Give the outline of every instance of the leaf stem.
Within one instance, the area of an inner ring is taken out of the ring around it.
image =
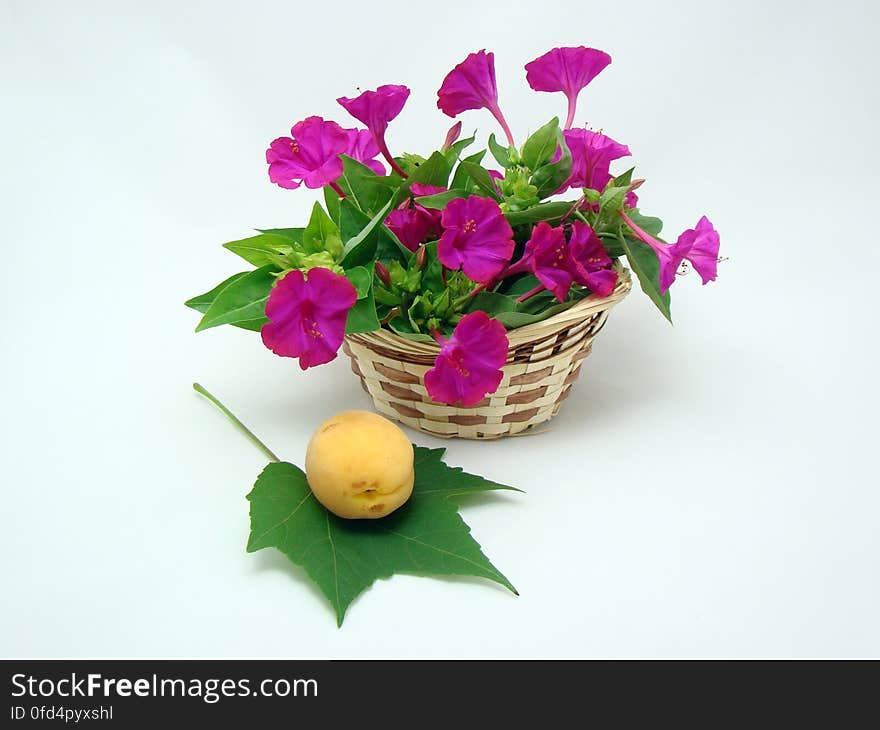
[[[221,402],[213,395],[198,383],[193,383],[193,389],[213,403],[217,408],[269,458],[272,462],[280,462],[279,458],[252,432]]]

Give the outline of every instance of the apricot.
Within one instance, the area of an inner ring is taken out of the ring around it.
[[[373,519],[386,516],[404,504],[411,497],[414,481],[414,456],[412,444],[400,428],[386,418],[370,412],[354,410],[342,412],[323,422],[312,435],[306,451],[305,466],[307,481],[317,500],[330,511],[342,518],[353,519]]]

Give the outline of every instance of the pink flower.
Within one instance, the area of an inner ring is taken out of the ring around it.
[[[347,132],[349,139],[349,143],[347,148],[345,154],[366,166],[378,175],[385,175],[385,169],[382,164],[374,159],[380,152],[380,151],[372,135],[368,130],[360,129],[348,129]]]
[[[265,346],[280,356],[298,358],[302,370],[334,360],[343,340],[347,315],[357,298],[356,290],[347,278],[324,268],[317,267],[309,270],[307,280],[301,270],[290,271],[276,283],[270,294],[265,310],[270,321],[262,327],[261,334]]]
[[[601,240],[590,226],[577,220],[573,223],[569,249],[573,265],[572,270],[575,281],[602,297],[608,296],[612,293],[617,282],[618,274],[611,268],[613,263],[607,253]]]
[[[638,238],[652,248],[657,256],[660,264],[660,272],[659,281],[661,294],[665,293],[675,281],[676,273],[684,260],[688,259],[700,275],[704,285],[717,278],[717,258],[721,239],[709,220],[703,215],[695,229],[689,229],[683,232],[674,244],[667,244],[659,241],[638,226],[622,209],[618,214]]]
[[[556,48],[525,65],[527,80],[533,90],[543,92],[564,92],[568,101],[568,114],[564,129],[570,129],[574,119],[578,95],[599,73],[611,63],[611,57],[606,53],[596,49],[581,46],[573,47]]]
[[[416,251],[422,242],[438,236],[440,231],[439,218],[439,211],[427,209],[417,204],[410,206],[410,201],[406,200],[401,206],[391,211],[385,220],[385,224],[410,251]]]
[[[492,319],[484,312],[479,310],[463,316],[448,341],[437,333],[433,333],[441,347],[433,368],[427,371],[424,378],[426,388],[431,398],[436,402],[469,406],[476,404],[488,394],[496,391],[504,375],[500,369],[506,362],[509,342],[504,327],[496,320]]]
[[[628,147],[615,141],[609,137],[586,129],[579,128],[566,130],[564,136],[572,155],[572,172],[563,189],[571,187],[592,189],[602,191],[611,179],[610,168],[611,161],[631,155]]]
[[[686,256],[700,276],[704,285],[710,281],[714,281],[717,277],[717,266],[720,243],[720,238],[712,223],[703,215],[694,229],[685,230],[678,239],[678,243],[690,247]]]
[[[403,172],[391,155],[385,141],[385,134],[389,122],[398,116],[408,98],[410,91],[406,86],[398,85],[383,85],[374,90],[365,91],[355,98],[340,97],[336,101],[353,116],[364,124],[372,135],[380,151],[395,171],[405,176]]]
[[[546,289],[552,292],[560,302],[564,301],[574,280],[574,262],[571,257],[563,228],[550,226],[547,222],[543,221],[536,225],[529,240],[526,244],[523,259],[517,263],[528,267]]]
[[[351,144],[350,134],[336,123],[317,116],[312,116],[292,126],[291,137],[282,137],[273,141],[266,153],[266,159],[269,164],[269,177],[272,182],[287,189],[296,189],[303,183],[309,188],[319,188],[335,182],[344,170],[339,155],[348,151]]]
[[[565,229],[561,226],[555,228],[542,221],[535,226],[530,239],[526,244],[523,257],[504,272],[505,276],[528,271],[534,274],[542,285],[520,296],[519,301],[523,301],[545,289],[550,290],[560,302],[564,301],[573,283],[577,282],[600,296],[607,296],[612,292],[617,280],[617,273],[611,269],[612,262],[600,240],[589,225],[576,220],[572,226],[570,243],[566,241]]]
[[[512,134],[499,106],[493,53],[483,50],[470,54],[450,72],[446,76],[438,92],[437,107],[450,117],[455,117],[464,111],[485,108],[491,112],[503,129],[510,145],[514,145]]]
[[[462,128],[462,122],[458,121],[449,129],[446,136],[441,150],[446,151],[459,139]]]
[[[420,183],[413,183],[410,187],[410,192],[413,197],[419,197],[433,195],[448,191],[446,187],[432,185]]]
[[[434,209],[428,209],[408,198],[397,208],[391,211],[385,220],[385,224],[410,251],[417,251],[422,242],[436,239],[442,231],[441,222],[441,211]],[[414,197],[427,196],[445,192],[447,188],[417,183],[413,183],[410,187],[410,194]]]
[[[462,268],[466,276],[476,282],[485,283],[491,281],[508,263],[514,249],[513,232],[497,203],[489,198],[473,195],[466,198],[459,198],[449,201],[441,216],[443,232],[439,240],[437,252],[438,258],[443,265],[450,269]]]
[[[505,174],[497,170],[489,169],[488,172],[490,177],[493,181],[494,186],[496,192],[500,194],[501,192],[498,181],[505,179]]]

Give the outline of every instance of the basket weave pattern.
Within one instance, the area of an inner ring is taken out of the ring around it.
[[[352,369],[372,398],[376,409],[387,416],[431,435],[475,439],[493,439],[520,433],[549,420],[558,412],[580,373],[582,361],[590,354],[594,337],[604,325],[610,309],[627,295],[632,285],[629,272],[621,268],[617,286],[607,298],[589,297],[568,309],[541,322],[510,330],[508,357],[499,389],[472,407],[453,406],[432,401],[423,384],[425,372],[433,366],[440,347],[433,343],[410,341],[386,330],[346,336],[343,348],[351,359]]]

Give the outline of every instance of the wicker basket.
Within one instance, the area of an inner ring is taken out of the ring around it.
[[[552,418],[558,411],[580,373],[582,360],[590,354],[594,337],[603,326],[611,308],[627,295],[633,285],[628,271],[620,268],[620,275],[614,291],[607,298],[589,297],[568,309],[543,321],[508,331],[509,351],[503,379],[497,391],[470,408],[433,403],[424,386],[424,373],[432,367],[439,350],[436,344],[408,340],[386,330],[347,336],[343,348],[350,357],[353,370],[381,413],[430,435],[474,439],[493,439],[521,433]]]

